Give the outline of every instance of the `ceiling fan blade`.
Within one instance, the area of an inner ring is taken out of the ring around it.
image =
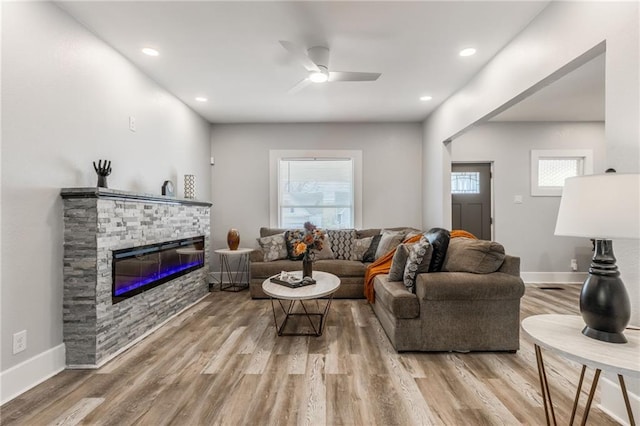
[[[318,72],[320,71],[318,67],[309,57],[304,49],[297,45],[288,41],[279,40],[280,44],[293,56],[304,66],[307,71],[313,71]]]
[[[333,71],[329,73],[329,82],[340,81],[374,81],[378,79],[381,75],[381,73],[354,72],[345,72]]]
[[[298,92],[303,89],[311,83],[311,82],[308,78],[304,78],[286,92],[289,94],[293,94]]]

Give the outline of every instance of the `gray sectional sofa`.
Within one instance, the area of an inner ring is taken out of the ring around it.
[[[409,291],[402,281],[390,281],[388,274],[377,275],[374,279],[375,301],[371,306],[394,347],[398,351],[517,351],[519,347],[520,300],[524,293],[524,284],[520,277],[520,258],[507,255],[500,244],[480,241],[467,243],[458,238],[448,251],[449,235],[446,231],[426,234],[434,250],[429,267],[444,271],[418,273],[415,280],[415,292]],[[314,270],[330,272],[341,278],[341,286],[334,298],[364,298],[364,276],[369,263],[353,260],[326,259],[314,261]],[[300,270],[303,262],[284,259],[265,262],[262,250],[252,252],[250,292],[252,298],[268,298],[262,291],[262,281],[282,271]],[[363,238],[381,233],[379,228],[357,231],[357,238]],[[261,237],[284,233],[284,229],[262,228],[260,232]]]

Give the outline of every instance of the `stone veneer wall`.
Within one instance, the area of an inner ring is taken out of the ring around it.
[[[64,281],[63,332],[66,349],[66,362],[69,367],[97,366],[121,349],[206,294],[208,290],[210,239],[210,203],[117,191],[101,188],[73,188],[61,190],[64,201]],[[112,250],[157,243],[200,235],[205,235],[205,266],[180,277],[120,302],[112,305]]]

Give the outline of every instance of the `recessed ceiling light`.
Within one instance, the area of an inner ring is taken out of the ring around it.
[[[464,48],[466,49],[462,49],[459,53],[459,56],[465,57],[474,55],[476,53],[476,49],[474,48]]]
[[[159,56],[159,54],[158,50],[152,48],[146,47],[147,48],[143,48],[142,51],[143,53],[149,56]]]
[[[205,97],[196,97],[195,100],[199,102],[206,102],[209,100]]]
[[[419,97],[420,101],[429,101],[433,99],[432,96],[427,95]]]

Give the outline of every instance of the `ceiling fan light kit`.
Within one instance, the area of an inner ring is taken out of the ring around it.
[[[304,88],[310,83],[320,83],[342,81],[362,82],[365,81],[375,81],[380,77],[381,73],[329,71],[329,48],[322,46],[315,46],[306,50],[292,42],[286,41],[280,41],[280,44],[309,72],[308,77],[299,82],[289,90],[289,93],[294,93]]]

